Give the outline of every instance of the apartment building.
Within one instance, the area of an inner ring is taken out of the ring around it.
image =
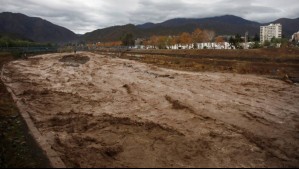
[[[261,26],[260,29],[260,40],[263,44],[266,40],[271,41],[272,37],[278,38],[282,38],[282,25],[280,24],[271,24],[267,26]]]

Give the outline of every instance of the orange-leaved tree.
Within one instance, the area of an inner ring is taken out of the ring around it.
[[[185,32],[181,34],[180,37],[181,44],[188,45],[188,48],[189,46],[192,42],[192,38],[190,34],[186,32]]]
[[[217,36],[215,40],[216,43],[222,45],[223,45],[225,41],[223,37],[221,36]]]
[[[203,32],[200,28],[196,28],[198,29],[194,30],[193,34],[192,32],[192,37],[193,43],[199,43],[203,42]]]
[[[195,48],[199,47],[197,45],[197,43],[201,43],[204,42],[204,32],[199,28],[195,29],[192,33],[192,40],[194,45],[194,49]]]
[[[158,45],[159,37],[154,35],[155,36],[150,37],[149,44],[150,45],[154,47],[156,50],[156,48]]]

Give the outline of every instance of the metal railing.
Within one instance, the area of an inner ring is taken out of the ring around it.
[[[56,47],[0,47],[0,51],[3,52],[13,52],[30,53],[36,53],[53,52],[57,52],[58,48]]]

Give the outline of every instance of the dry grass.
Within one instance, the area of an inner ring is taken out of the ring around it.
[[[256,50],[148,50],[144,51],[140,50],[135,50],[121,54],[121,58],[139,61],[142,62],[166,68],[189,71],[198,71],[221,72],[227,73],[250,74],[265,75],[282,79],[286,74],[291,77],[299,77],[299,49],[258,49]],[[105,54],[105,50],[99,53]],[[139,57],[141,53],[143,57]],[[109,53],[113,55],[111,51]]]
[[[230,57],[244,58],[245,57],[253,58],[268,57],[272,57],[270,58],[277,57],[283,57],[287,58],[287,57],[291,58],[296,57],[298,58],[299,54],[299,49],[295,48],[286,49],[280,48],[282,49],[261,49],[241,50],[133,50],[129,53],[149,53],[161,55],[169,55],[186,56],[201,57],[199,56],[206,57],[206,56],[213,57],[218,57],[216,58],[223,57],[223,56],[227,58]]]

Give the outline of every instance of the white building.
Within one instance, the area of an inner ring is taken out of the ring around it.
[[[291,40],[291,41],[298,42],[299,42],[299,30],[298,32],[293,34]]]
[[[267,26],[261,26],[260,29],[260,40],[263,44],[266,40],[271,41],[272,37],[278,38],[282,38],[282,25],[280,24],[271,24]]]
[[[191,44],[187,45],[177,44],[170,46],[166,46],[167,49],[172,49],[176,50],[181,49],[231,49],[230,44],[227,42],[218,43],[214,42],[209,42],[205,43],[201,43]],[[148,45],[147,46],[143,45],[137,46],[136,44],[135,48],[138,49],[158,49],[158,48],[154,46]],[[196,44],[196,48],[195,46]]]

